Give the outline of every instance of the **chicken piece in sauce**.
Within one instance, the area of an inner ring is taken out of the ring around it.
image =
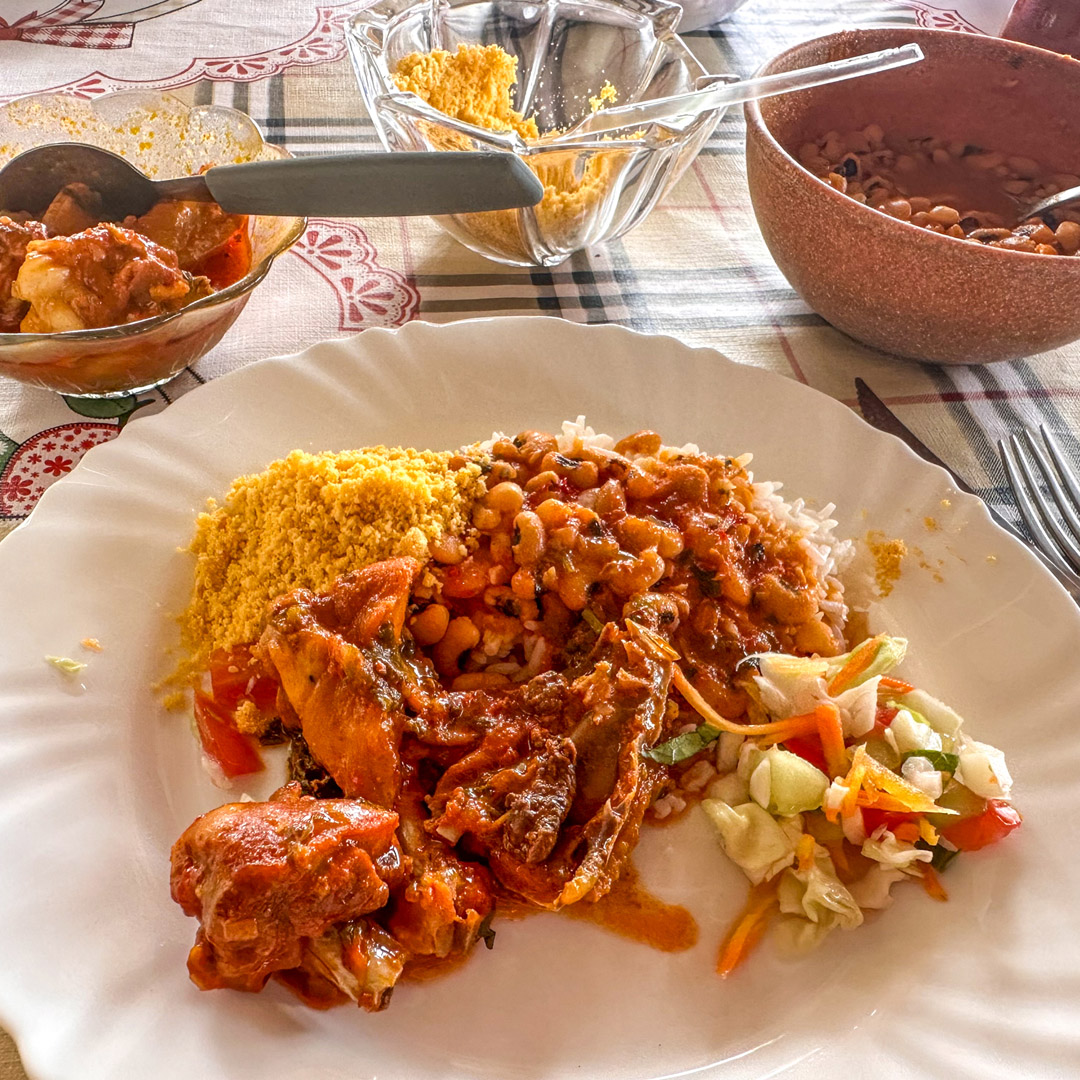
[[[380,563],[342,578],[331,592],[320,596],[300,589],[276,602],[259,648],[278,678],[313,758],[325,767],[347,797],[362,797],[379,806],[393,807],[401,782],[399,747],[404,721],[402,687],[405,680],[400,653],[400,640],[411,585],[420,566],[412,559],[396,559]]]
[[[384,906],[392,885],[402,880],[403,862],[396,838],[397,814],[353,799],[317,799],[301,795],[297,784],[280,789],[267,803],[228,803],[196,819],[172,848],[172,896],[188,916],[198,917],[201,925],[187,964],[193,981],[203,990],[223,987],[258,992],[273,973],[300,967],[308,943],[338,926]]]
[[[181,269],[189,273],[200,273],[205,262],[221,252],[239,234],[246,230],[247,217],[229,214],[214,202],[161,201],[140,217],[130,217],[123,222],[125,227],[139,233],[160,246],[175,252]]]
[[[90,229],[104,220],[102,214],[102,201],[100,195],[83,183],[74,183],[66,186],[55,196],[41,218],[49,236],[68,236]]]
[[[27,246],[26,255],[11,291],[12,297],[30,305],[20,325],[23,333],[49,333],[121,325],[176,310],[211,292],[209,281],[183,273],[174,253],[131,231],[106,223],[77,234],[32,241]]]
[[[28,306],[25,301],[12,295],[12,286],[26,257],[27,246],[30,242],[45,239],[49,233],[41,222],[31,220],[20,221],[7,216],[0,216],[0,333],[17,333]]]

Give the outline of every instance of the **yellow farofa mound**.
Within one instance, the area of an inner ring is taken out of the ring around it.
[[[400,90],[415,93],[430,106],[455,119],[497,132],[517,132],[522,138],[536,143],[541,139],[535,117],[525,117],[511,106],[511,91],[517,80],[517,59],[497,45],[484,46],[460,44],[455,54],[439,49],[427,54],[412,53],[400,60],[393,77]],[[543,238],[551,246],[572,247],[582,239],[593,210],[611,186],[626,155],[616,149],[601,151],[570,150],[543,154],[526,160],[544,186],[544,197],[533,210]],[[522,238],[519,214],[515,209],[460,215],[462,221],[478,239],[510,256],[524,258],[529,254]],[[616,100],[616,90],[607,82],[589,102],[594,111]],[[459,145],[447,133],[429,132],[433,142],[448,149],[465,149],[465,139]]]
[[[484,491],[480,464],[452,453],[379,447],[336,453],[307,454],[298,449],[260,473],[237,478],[220,506],[210,499],[208,511],[199,516],[190,550],[197,558],[192,600],[181,620],[182,639],[192,670],[200,669],[213,651],[256,641],[264,628],[269,601],[297,587],[325,590],[337,577],[380,559],[406,554],[424,561],[430,543],[447,534],[461,534],[466,529],[473,503]]]
[[[459,44],[456,54],[439,49],[426,54],[413,53],[400,60],[393,79],[401,91],[414,93],[433,108],[455,119],[498,132],[516,131],[523,139],[537,139],[539,134],[535,118],[525,117],[511,106],[511,90],[517,79],[517,58],[508,54],[499,45],[482,46]]]

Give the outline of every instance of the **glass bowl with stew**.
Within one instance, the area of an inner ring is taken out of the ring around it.
[[[630,126],[604,134],[574,134],[573,127],[596,109],[680,94],[728,77],[709,76],[676,33],[682,12],[678,6],[656,0],[549,0],[541,5],[530,0],[376,0],[347,24],[347,41],[363,99],[382,144],[389,151],[477,150],[516,153],[536,172],[545,185],[545,197],[536,207],[439,217],[434,220],[468,248],[501,263],[554,266],[585,247],[615,239],[640,223],[687,169],[725,110],[675,108],[662,122]],[[445,78],[433,86],[431,60],[444,64]]]
[[[305,224],[302,218],[230,217],[211,204],[159,204],[141,219],[107,224],[94,222],[93,193],[81,185],[44,212],[44,230],[16,208],[0,208],[0,376],[70,396],[102,398],[132,394],[165,383],[214,347],[229,329],[276,258],[298,239]],[[30,147],[45,143],[69,141],[97,144],[122,155],[155,179],[194,174],[214,165],[287,156],[284,151],[265,143],[256,125],[243,113],[219,106],[191,107],[173,96],[156,92],[126,91],[87,101],[61,95],[38,95],[14,101],[0,109],[0,165]],[[154,297],[162,297],[161,280],[166,279],[168,298],[150,305],[124,304],[120,291],[126,279],[116,272],[114,288],[84,289],[82,297],[69,305],[59,289],[55,298],[46,291],[59,279],[38,274],[39,294],[32,302],[29,280],[18,276],[27,262],[3,265],[5,232],[9,239],[21,225],[53,247],[29,248],[38,255],[70,263],[59,275],[75,291],[82,271],[79,263],[112,244],[115,266],[149,268],[157,274]],[[122,245],[114,224],[131,243]],[[111,319],[112,325],[91,324]]]

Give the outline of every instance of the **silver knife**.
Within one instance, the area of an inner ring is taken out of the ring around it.
[[[1054,576],[1078,603],[1080,603],[1080,589],[1075,578],[1065,575],[1055,566],[1014,526],[1002,516],[952,468],[941,459],[912,432],[908,429],[862,379],[856,377],[855,382],[857,400],[865,420],[874,427],[898,438],[923,459],[945,470],[958,490],[973,495],[984,503],[990,516],[995,523],[1026,546]]]

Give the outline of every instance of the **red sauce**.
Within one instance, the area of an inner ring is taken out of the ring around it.
[[[193,270],[193,274],[207,277],[215,290],[220,290],[242,279],[250,270],[252,259],[251,243],[246,222],[229,239],[223,247],[205,259]]]
[[[583,901],[563,909],[568,916],[592,922],[622,936],[665,952],[680,952],[692,948],[698,941],[699,929],[695,920],[689,911],[681,906],[668,904],[655,897],[644,888],[634,867],[628,863],[617,882],[608,894],[596,902]]]

